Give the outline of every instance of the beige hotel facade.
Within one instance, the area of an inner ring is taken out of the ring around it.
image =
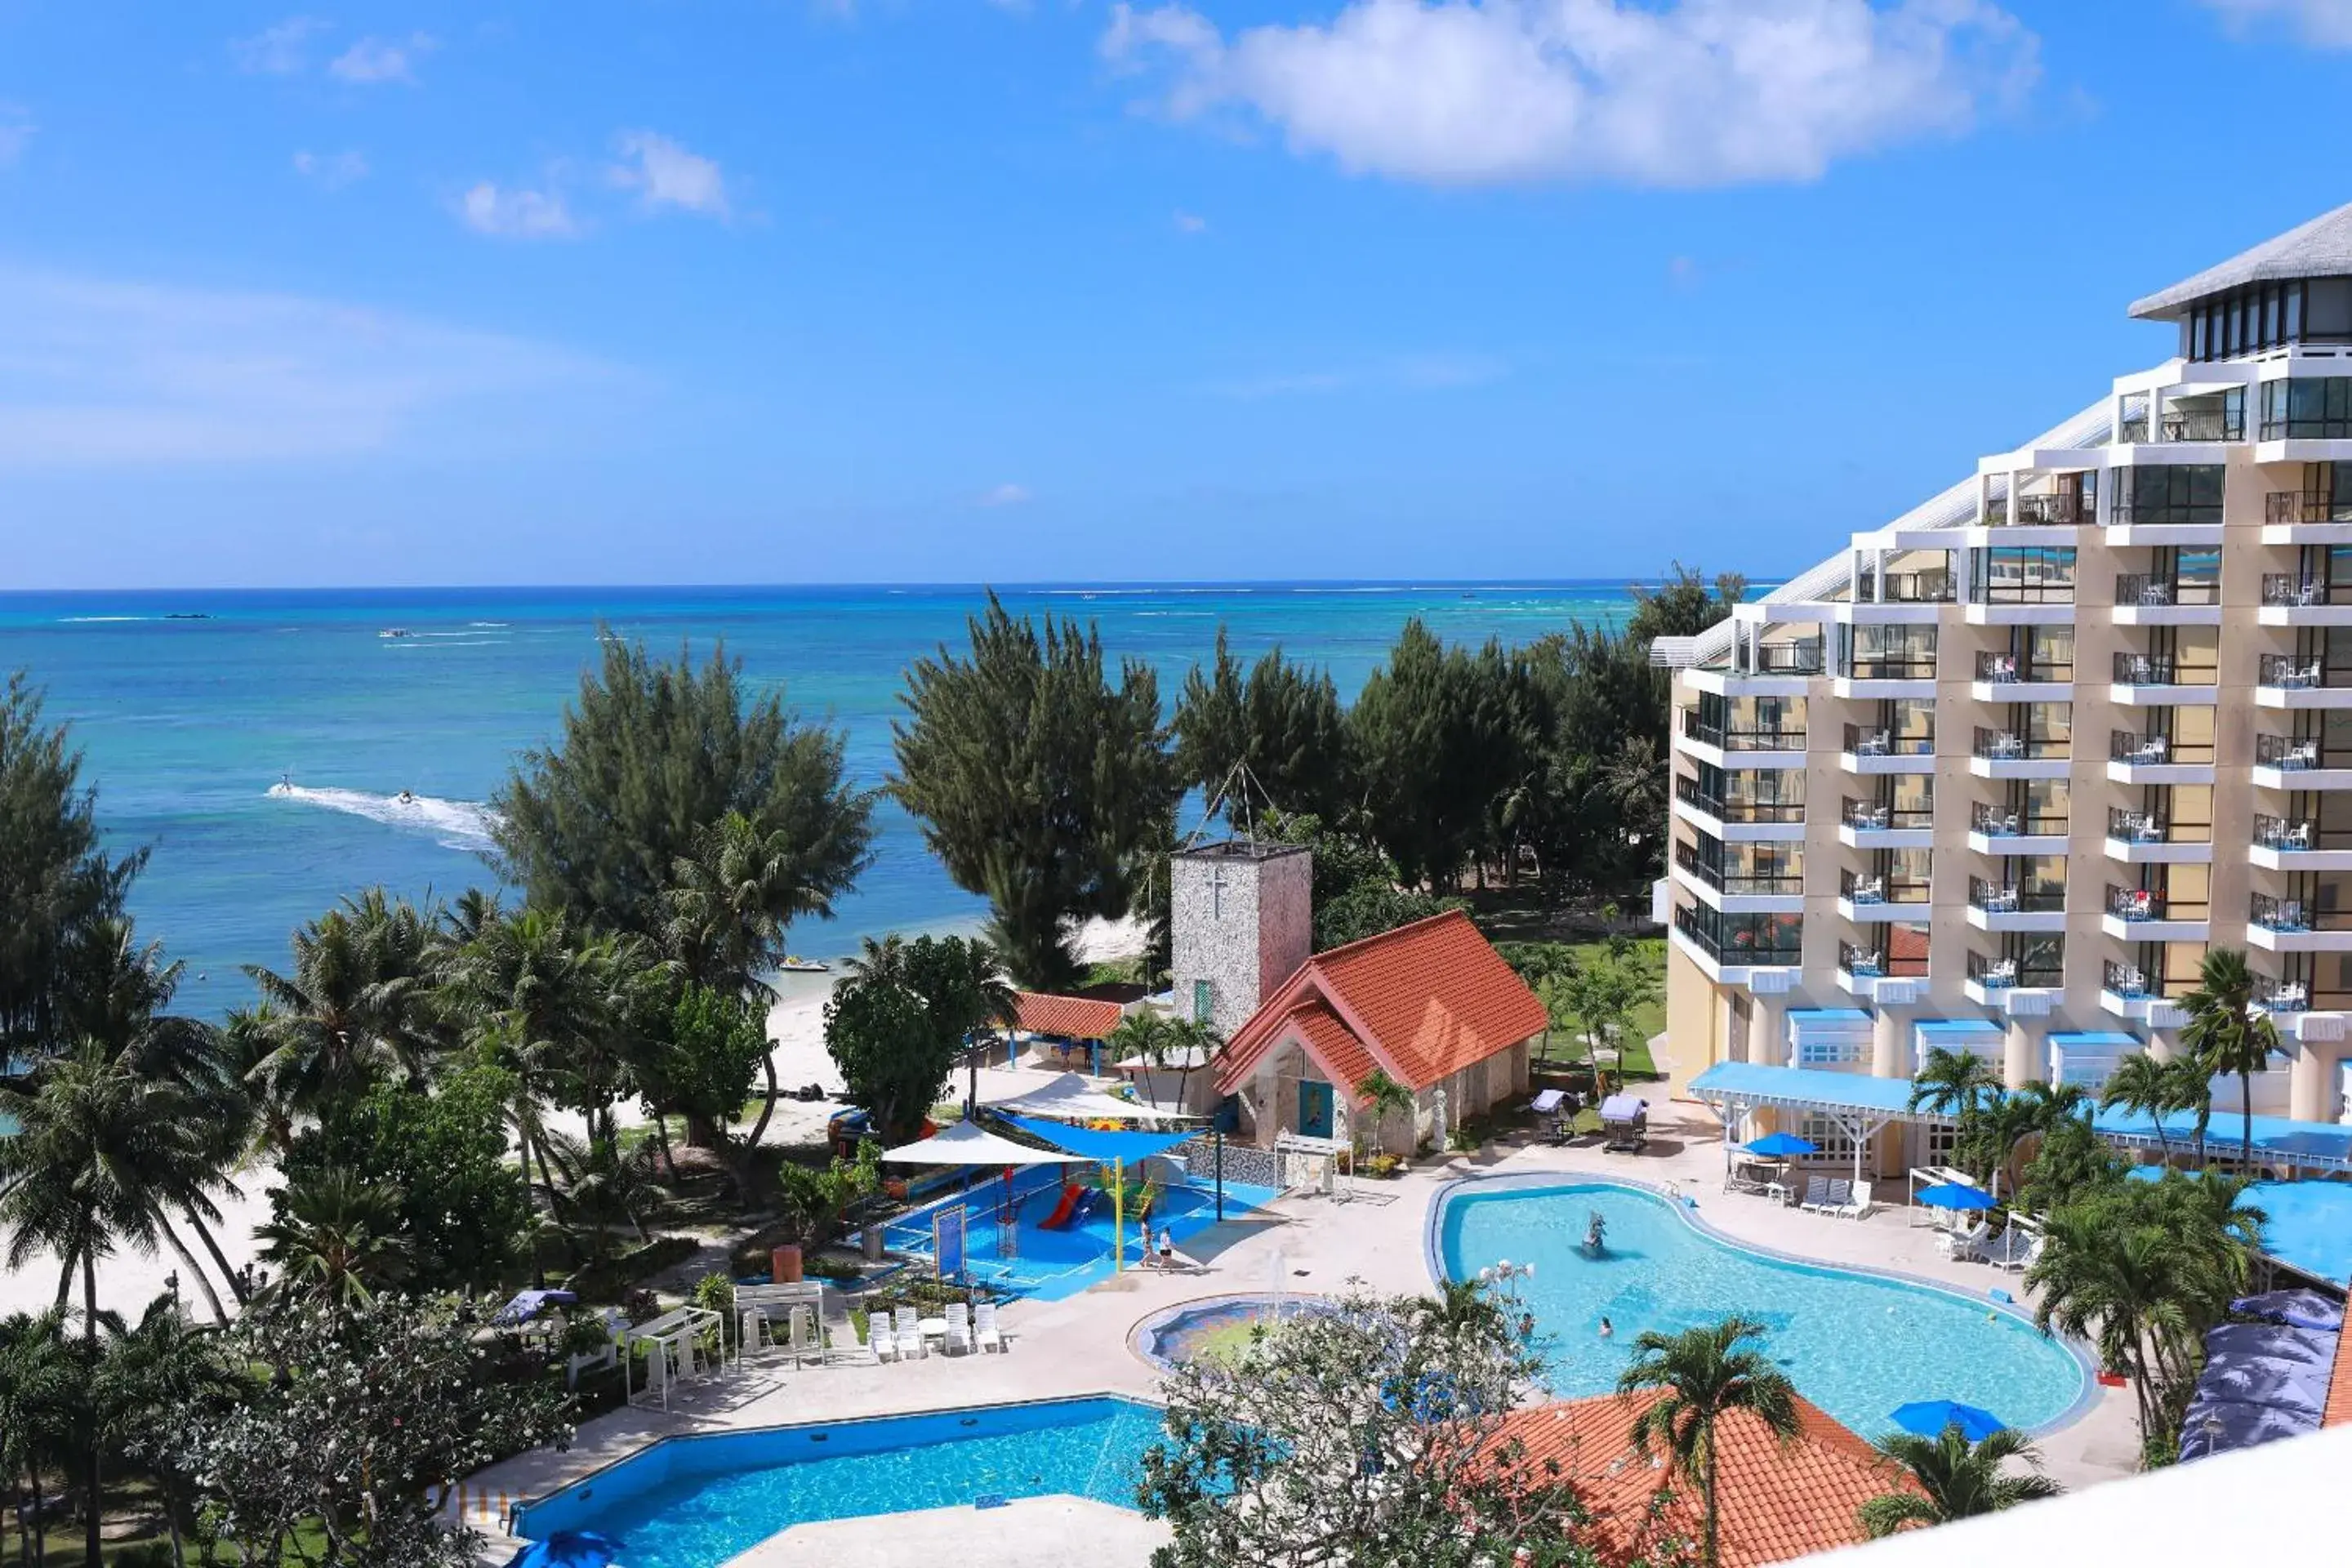
[[[1667,1054],[1676,1095],[1713,1063],[1745,1062],[1904,1078],[1938,1043],[1986,1056],[2013,1086],[2035,1079],[2097,1089],[2124,1053],[2172,1050],[2208,944],[2245,948],[2288,1050],[2255,1083],[2256,1113],[2334,1124],[2352,1114],[2352,205],[2347,205],[2129,307],[2132,317],[2162,325],[2170,358],[2120,378],[2084,411],[2019,447],[1982,457],[1968,478],[1692,639],[1664,639],[1653,657],[1675,667],[1670,863],[1657,897],[1669,927]],[[1935,1149],[1888,1148],[1884,1169]]]

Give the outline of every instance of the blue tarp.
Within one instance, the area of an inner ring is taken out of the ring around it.
[[[1005,1120],[1028,1135],[1065,1152],[1106,1164],[1122,1161],[1132,1165],[1199,1136],[1198,1129],[1158,1133],[1096,1131],[1031,1118],[1008,1116]]]
[[[2291,1327],[2326,1332],[2340,1332],[2343,1327],[2345,1306],[2311,1289],[2277,1289],[2232,1300],[2231,1311]]]
[[[2180,1458],[2186,1460],[2318,1430],[2339,1338],[2336,1333],[2262,1324],[2224,1324],[2206,1335],[2206,1363],[2181,1426]]]

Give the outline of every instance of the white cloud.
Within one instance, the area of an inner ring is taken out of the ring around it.
[[[371,169],[363,153],[355,149],[330,153],[315,153],[306,150],[294,153],[291,162],[295,172],[328,191],[339,190],[366,177]]]
[[[1025,504],[1033,499],[1032,491],[1021,484],[1006,482],[993,487],[980,496],[977,502],[980,506],[991,508]]]
[[[2352,0],[2200,0],[2232,24],[2250,25],[2276,18],[2292,24],[2307,42],[2322,47],[2352,47]]]
[[[24,154],[37,129],[29,110],[19,105],[0,103],[0,167],[14,163]]]
[[[1207,220],[1200,216],[1180,210],[1171,215],[1173,226],[1180,233],[1190,236],[1204,233],[1209,227]]]
[[[560,191],[500,186],[490,181],[481,181],[467,191],[458,203],[458,214],[467,226],[478,233],[498,237],[525,239],[570,238],[581,232]]]
[[[328,64],[328,72],[340,80],[357,85],[376,85],[389,83],[415,84],[415,65],[437,47],[436,39],[420,31],[402,39],[364,36]]]
[[[228,47],[231,57],[239,68],[251,74],[296,75],[308,66],[307,45],[310,39],[327,29],[328,24],[318,18],[297,14],[248,37],[231,40]]]
[[[613,166],[609,174],[615,184],[639,192],[646,208],[670,207],[724,219],[730,215],[729,198],[720,167],[715,161],[694,153],[675,140],[648,131],[626,131],[616,136],[615,144],[625,162]]]
[[[536,406],[551,388],[575,387],[611,373],[596,362],[499,334],[471,331],[302,297],[131,284],[0,268],[0,468],[69,468],[108,465],[216,465],[298,461],[368,453],[420,435],[435,418],[463,418],[462,430],[486,428],[478,405],[524,397]]]
[[[1100,48],[1116,68],[1158,73],[1151,107],[1181,121],[1240,110],[1279,129],[1294,153],[1330,155],[1349,171],[1444,184],[1568,180],[1686,187],[1819,178],[1834,161],[1903,142],[1966,132],[1986,108],[2011,100],[2038,75],[2038,40],[2011,15],[1984,0],[1674,0],[1662,5],[1612,0],[1352,0],[1331,22],[1250,27],[1230,37],[1187,5],[1116,6]]]

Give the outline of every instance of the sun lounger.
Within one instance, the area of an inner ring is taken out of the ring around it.
[[[919,1328],[919,1316],[913,1308],[902,1306],[894,1310],[893,1325],[898,1357],[902,1361],[927,1359],[928,1350]]]
[[[944,1315],[946,1329],[943,1337],[943,1352],[949,1353],[969,1353],[972,1348],[969,1307],[963,1302],[952,1302],[946,1306]]]
[[[895,1362],[898,1358],[897,1342],[887,1317],[877,1314],[868,1319],[868,1343],[877,1362],[884,1363]]]
[[[1807,1194],[1801,1206],[1807,1211],[1831,1215],[1838,1214],[1850,1201],[1852,1183],[1843,1179],[1811,1178],[1808,1184]]]
[[[1954,1261],[1982,1261],[1984,1257],[1984,1247],[1990,1226],[1980,1219],[1963,1230],[1945,1232],[1938,1238],[1938,1248]]]
[[[982,1352],[1004,1349],[1004,1342],[996,1321],[997,1308],[994,1302],[982,1302],[974,1309],[973,1341],[975,1348]]]
[[[1856,1219],[1866,1218],[1874,1209],[1872,1182],[1865,1180],[1852,1184],[1848,1201],[1833,1211],[1837,1216]]]
[[[2015,1226],[2003,1234],[2000,1253],[1993,1260],[1997,1267],[2004,1270],[2022,1272],[2030,1268],[2041,1255],[2043,1246],[2043,1237],[2038,1235],[2026,1235]]]

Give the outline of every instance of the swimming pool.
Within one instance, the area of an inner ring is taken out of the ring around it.
[[[1953,1291],[1877,1274],[1785,1259],[1719,1238],[1648,1189],[1604,1182],[1547,1182],[1536,1184],[1457,1188],[1443,1198],[1432,1220],[1433,1259],[1450,1278],[1467,1279],[1498,1260],[1536,1263],[1537,1274],[1518,1286],[1518,1298],[1534,1315],[1553,1391],[1570,1398],[1611,1391],[1632,1357],[1632,1341],[1643,1331],[1675,1331],[1738,1313],[1767,1327],[1763,1349],[1785,1368],[1801,1394],[1852,1429],[1871,1437],[1891,1429],[1890,1413],[1910,1400],[1947,1397],[1979,1405],[2023,1430],[2043,1429],[2073,1418],[2089,1392],[2087,1367],[2071,1347],[2040,1334],[2028,1318]],[[1606,1251],[1599,1260],[1585,1257],[1580,1245],[1593,1210],[1606,1221]],[[1612,1338],[1599,1337],[1601,1318],[1612,1323]],[[1988,1286],[2015,1279],[1987,1274]]]
[[[1040,1222],[1053,1214],[1059,1201],[1063,1177],[1055,1171],[1016,1176],[1013,1190],[1018,1223],[1010,1257],[1003,1252],[998,1221],[1003,1193],[1003,1178],[993,1178],[961,1194],[909,1213],[887,1226],[887,1244],[895,1251],[928,1257],[932,1249],[932,1215],[939,1207],[960,1204],[966,1209],[967,1270],[971,1278],[1003,1293],[1049,1300],[1074,1295],[1111,1274],[1114,1217],[1107,1197],[1097,1203],[1081,1222],[1060,1230],[1043,1229]],[[1218,1222],[1213,1188],[1171,1185],[1157,1193],[1149,1218],[1154,1233],[1167,1229],[1177,1246]],[[1229,1218],[1265,1205],[1280,1195],[1275,1189],[1229,1182],[1224,1186],[1224,1211]],[[1135,1214],[1123,1215],[1123,1249],[1129,1268],[1141,1261],[1140,1238]]]
[[[1052,1495],[1068,1495],[1132,1508],[1140,1452],[1161,1435],[1160,1412],[1151,1405],[1114,1397],[1088,1397],[667,1438],[520,1511],[515,1533],[536,1540],[562,1530],[596,1529],[624,1541],[624,1568],[712,1568],[780,1531],[801,1523]]]

